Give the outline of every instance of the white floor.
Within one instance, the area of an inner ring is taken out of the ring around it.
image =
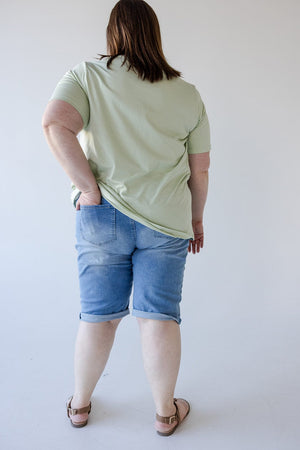
[[[43,312],[39,321],[31,317],[24,306],[7,318],[2,320],[1,341],[3,350],[1,384],[1,420],[0,447],[6,450],[53,450],[68,449],[72,450],[129,449],[181,449],[183,445],[188,449],[223,450],[298,450],[300,446],[299,415],[300,386],[299,377],[299,320],[297,316],[263,314],[258,310],[256,315],[242,314],[237,309],[236,316],[203,301],[203,317],[194,317],[188,310],[187,303],[182,305],[182,358],[175,396],[187,398],[191,404],[191,414],[172,436],[164,437],[157,435],[154,429],[155,410],[150,390],[143,369],[138,330],[136,319],[130,315],[124,318],[119,327],[109,361],[92,397],[92,409],[87,426],[80,429],[72,428],[65,412],[65,401],[73,392],[73,347],[77,330],[77,319],[68,315],[69,304],[63,304],[61,311],[53,311],[52,319],[47,313],[52,301],[51,287],[42,306]],[[61,285],[62,296],[67,294]]]

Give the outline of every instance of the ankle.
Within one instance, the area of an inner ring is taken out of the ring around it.
[[[165,406],[167,405],[157,408],[156,413],[161,416],[165,417],[169,417],[170,416],[175,415],[177,410],[173,402],[171,405]]]
[[[71,405],[72,408],[78,408],[83,407],[89,405],[90,401],[90,397],[86,396],[78,395],[74,394],[72,398]]]

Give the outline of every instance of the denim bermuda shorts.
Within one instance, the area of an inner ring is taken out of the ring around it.
[[[89,322],[101,322],[123,317],[130,314],[129,307],[130,296],[133,288],[132,316],[162,320],[174,320],[179,324],[181,323],[180,308],[184,272],[188,250],[189,239],[177,238],[152,229],[128,217],[113,206],[102,196],[100,205],[80,205],[80,209],[76,211],[76,243],[78,272],[79,278],[81,312],[78,319]]]

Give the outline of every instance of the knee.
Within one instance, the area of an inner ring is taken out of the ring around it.
[[[113,327],[117,328],[117,327],[122,319],[123,318],[116,318],[118,319],[114,319],[107,322],[110,323]]]
[[[147,323],[150,323],[154,321],[154,319],[140,317],[136,317],[137,321],[139,325]]]
[[[178,325],[178,323],[175,319],[163,320],[148,318],[136,317],[139,327],[147,326],[148,325],[150,326],[154,324],[156,329],[168,329],[169,327],[173,327],[176,325]]]

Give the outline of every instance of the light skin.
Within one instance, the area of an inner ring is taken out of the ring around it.
[[[53,99],[47,105],[42,120],[43,131],[49,147],[58,161],[72,181],[81,192],[76,204],[76,209],[80,209],[80,205],[101,204],[101,192],[78,140],[77,136],[83,127],[83,120],[78,111],[71,105],[63,100]],[[180,366],[181,346],[180,325],[174,320],[157,320],[142,318],[137,318],[140,332],[144,367],[151,389],[156,410],[159,415],[169,416],[175,413],[175,407],[173,403],[175,387]],[[71,408],[79,408],[88,405],[95,387],[105,368],[114,340],[116,331],[121,319],[116,319],[110,321],[91,323],[80,320],[75,346],[74,361],[74,370],[75,386]],[[203,212],[207,194],[208,176],[208,170],[204,166],[198,154],[188,156],[191,169],[191,176],[188,182],[192,195],[192,224],[194,232],[194,241],[189,243],[189,252],[198,253],[204,244],[203,223]],[[160,431],[166,431],[174,426],[174,423],[170,425],[155,421],[155,428]],[[88,413],[73,415],[72,422],[79,422],[87,419]],[[186,407],[184,403],[178,402],[179,413],[182,417],[186,412]]]
[[[210,163],[209,151],[204,153],[194,154],[189,154],[189,164],[191,173],[188,184],[192,197],[192,226],[194,234],[194,240],[190,242],[188,251],[194,254],[199,252],[204,245],[203,215],[204,211],[204,207],[206,202],[208,189],[208,182],[209,178],[208,171]]]

